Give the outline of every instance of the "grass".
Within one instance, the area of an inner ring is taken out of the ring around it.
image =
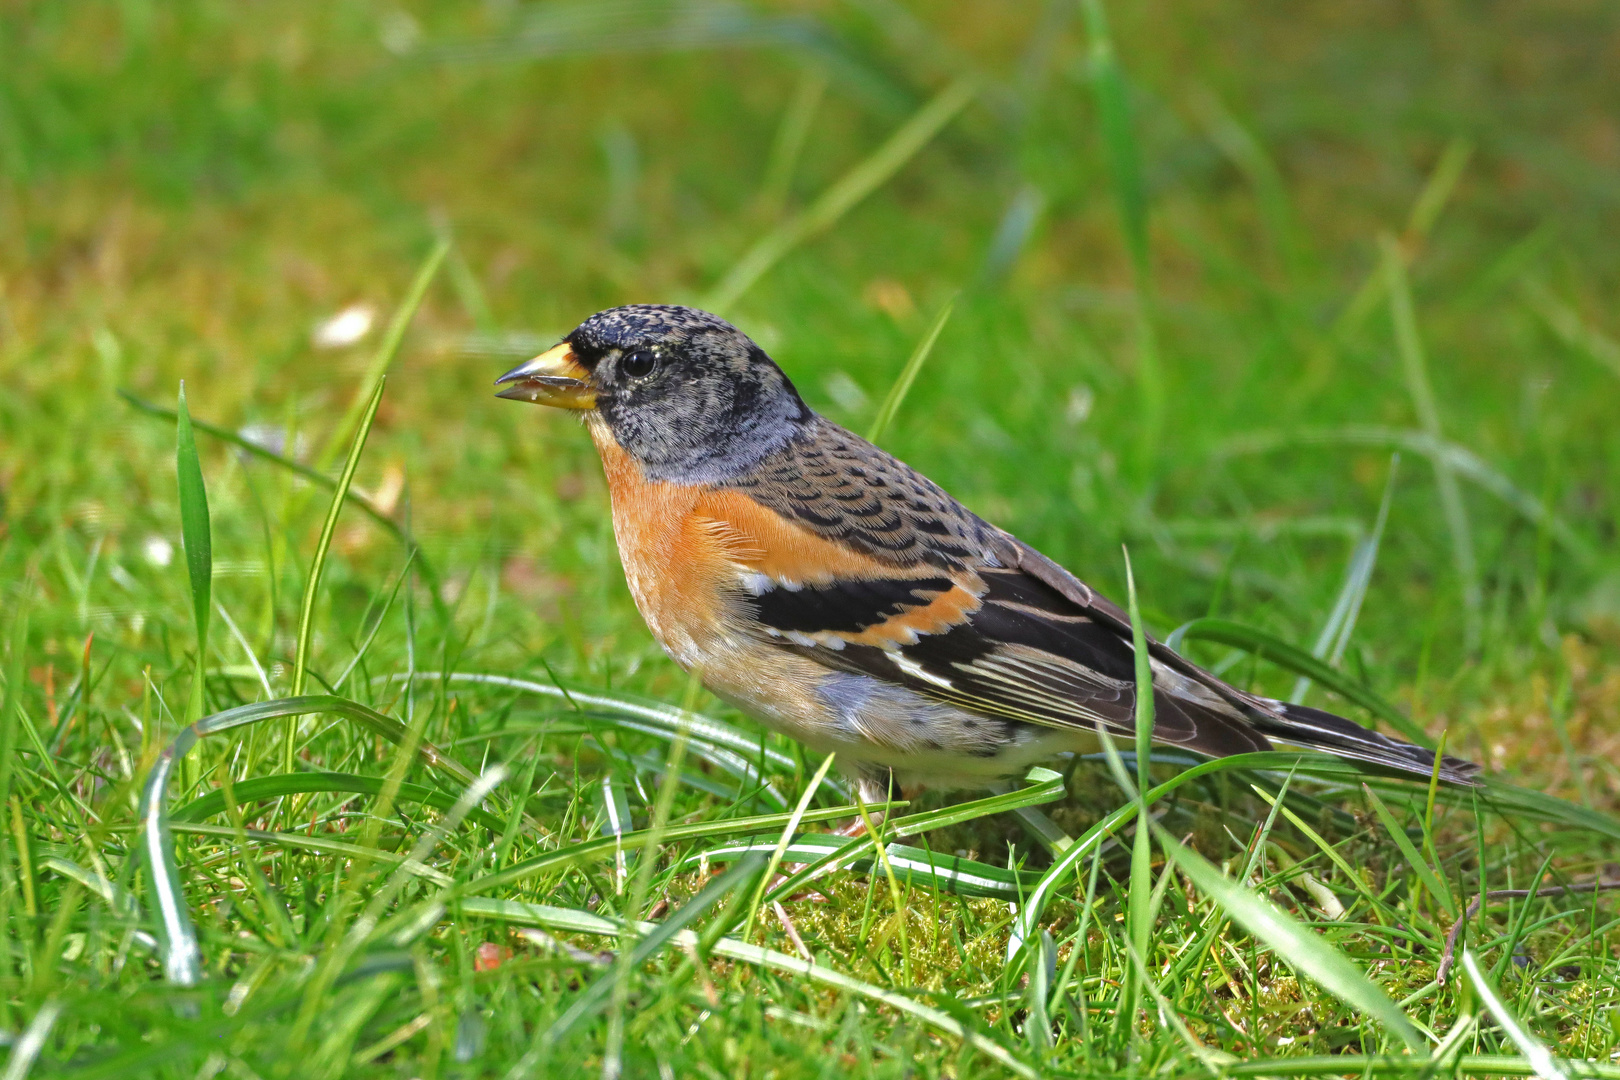
[[[1487,11],[1210,3],[609,5],[147,4],[23,4],[0,17],[0,955],[3,1076],[439,1076],[1620,1075],[1620,926],[1608,880],[1620,839],[1620,527],[1614,173],[1620,164],[1609,10],[1533,2]],[[1428,737],[1492,770],[1481,798],[1284,754],[1202,765],[1161,753],[1139,785],[1134,757],[1055,763],[1002,795],[932,794],[888,809],[882,847],[826,831],[862,812],[835,770],[704,695],[653,646],[623,587],[595,453],[567,418],[493,399],[491,379],[601,306],[714,297],[782,363],[817,409],[865,431],[1114,597],[1225,677]],[[310,327],[358,304],[374,328],[347,346],[316,348]],[[1436,978],[1459,918],[1455,965]]]

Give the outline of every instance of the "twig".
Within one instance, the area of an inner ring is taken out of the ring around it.
[[[1448,932],[1440,963],[1435,977],[1437,983],[1444,985],[1455,960],[1456,944],[1463,926],[1478,915],[1483,903],[1509,899],[1537,898],[1588,893],[1620,889],[1620,881],[1606,881],[1532,889],[1509,889],[1489,891],[1475,896],[1463,914],[1452,926]]]
[[[805,960],[813,962],[814,959],[795,927],[789,915],[779,901],[772,904],[773,910],[782,926],[800,954]]]

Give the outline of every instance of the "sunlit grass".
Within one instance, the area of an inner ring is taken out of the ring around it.
[[[1354,21],[1317,7],[1066,4],[718,8],[677,2],[401,10],[358,1],[293,7],[39,5],[0,18],[0,424],[0,1023],[6,1076],[312,1076],[1375,1075],[1619,1073],[1614,870],[1620,580],[1615,358],[1611,79],[1590,54],[1614,20],[1533,3],[1466,29],[1437,4],[1409,22]],[[1053,763],[1003,794],[933,794],[887,809],[882,847],[829,833],[859,812],[836,770],[703,695],[654,647],[624,591],[594,451],[565,418],[492,399],[493,376],[604,305],[708,297],[758,338],[819,410],[881,442],[1124,603],[1126,543],[1146,624],[1229,679],[1354,714],[1503,770],[1479,797],[1280,754],[1213,766],[1162,754],[1139,792],[1134,757]],[[311,328],[357,303],[382,316],[350,344],[319,344]],[[1533,92],[1505,74],[1561,61]]]

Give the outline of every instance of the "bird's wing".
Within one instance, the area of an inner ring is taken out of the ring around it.
[[[890,456],[823,420],[816,431],[733,485],[730,508],[714,511],[738,538],[740,601],[763,635],[832,668],[863,673],[978,713],[1041,725],[1129,733],[1134,730],[1134,652],[1125,614],[1029,547],[970,513],[939,487]],[[1214,756],[1268,748],[1271,744],[1248,723],[1241,708],[1155,657],[1155,738]],[[784,519],[801,538],[789,543],[782,527],[766,518]]]
[[[869,675],[973,712],[1046,726],[1134,732],[1135,656],[1128,614],[1034,549],[973,515],[936,485],[894,458],[824,420],[813,436],[775,455],[732,489],[751,510],[724,526],[756,539],[740,545],[739,601],[766,638],[829,667]],[[1427,775],[1433,754],[1375,733],[1339,716],[1239,691],[1149,638],[1155,705],[1154,739],[1213,756],[1272,748],[1272,738]],[[1469,763],[1448,758],[1443,776],[1465,780]],[[785,545],[782,528],[803,539]]]

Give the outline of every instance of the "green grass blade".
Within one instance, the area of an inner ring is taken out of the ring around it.
[[[65,1004],[54,997],[46,1000],[35,1013],[25,1030],[15,1040],[12,1046],[5,1071],[0,1080],[24,1080],[43,1049],[55,1024],[65,1008]]]
[[[138,813],[141,859],[147,874],[150,895],[158,916],[160,948],[168,981],[178,986],[193,986],[202,979],[201,952],[185,900],[174,856],[174,846],[166,811],[167,783],[176,762],[197,741],[194,724],[182,730],[176,738],[157,758],[145,781]]]
[[[1427,237],[1451,198],[1473,154],[1473,146],[1460,136],[1452,139],[1446,146],[1413,206],[1408,218],[1406,233],[1413,237]]]
[[[818,68],[807,66],[801,73],[773,140],[758,198],[762,214],[769,221],[779,217],[788,200],[801,154],[829,82],[827,74]]]
[[[792,839],[805,812],[831,767],[836,759],[836,751],[827,755],[805,788],[769,857],[768,865],[756,889],[749,908],[742,937],[744,941],[751,940],[756,918],[767,888],[781,864],[784,852]]]
[[[1352,886],[1377,910],[1378,902],[1359,874],[1336,848],[1330,844],[1309,824],[1278,798],[1259,785],[1252,783],[1251,788],[1270,806],[1280,811],[1285,818],[1322,851]]]
[[[1442,154],[1413,205],[1399,251],[1403,266],[1409,264],[1422,250],[1428,239],[1428,235],[1450,198],[1471,154],[1471,148],[1464,140],[1454,139]],[[1361,327],[1387,295],[1388,273],[1381,264],[1373,267],[1352,299],[1335,319],[1329,333],[1332,340],[1343,341]]]
[[[1128,89],[1102,0],[1081,0],[1088,38],[1088,71],[1102,136],[1109,179],[1133,269],[1135,286],[1136,378],[1139,393],[1136,455],[1138,471],[1144,481],[1157,452],[1164,421],[1166,396],[1154,314],[1149,237],[1149,209],[1140,151],[1131,115]]]
[[[1049,770],[1037,768],[1030,771],[1029,785],[1021,790],[969,803],[893,819],[884,830],[891,836],[907,837],[1024,805],[1054,801],[1064,796],[1063,777]],[[617,837],[600,838],[564,847],[514,865],[496,873],[468,880],[462,891],[467,894],[500,888],[547,870],[617,850],[638,850],[647,844],[653,830],[642,830]],[[706,837],[776,834],[791,820],[791,812],[669,826],[663,833],[667,843]],[[802,824],[851,817],[859,811],[856,805],[805,810],[800,819]],[[781,890],[792,886],[803,875],[802,871],[765,898],[766,905],[780,898]],[[903,801],[868,807],[874,811],[892,812],[905,805]]]
[[[194,747],[200,738],[270,719],[291,718],[316,712],[340,714],[399,744],[408,743],[405,726],[358,703],[328,694],[253,703],[208,716],[183,728],[158,755],[143,785],[138,814],[141,856],[149,878],[158,913],[166,975],[172,984],[191,986],[201,979],[201,952],[185,902],[175,861],[167,802],[167,784],[176,764]],[[472,788],[481,778],[425,742],[418,744],[416,752],[427,764],[442,769]]]
[[[1501,999],[1499,994],[1481,969],[1472,951],[1464,948],[1461,962],[1469,976],[1474,990],[1509,1038],[1525,1057],[1540,1080],[1568,1080],[1568,1074],[1562,1069],[1542,1042],[1529,1032]]]
[[[1415,744],[1433,749],[1433,742],[1426,733],[1386,700],[1369,688],[1301,649],[1263,631],[1229,620],[1213,618],[1203,618],[1184,624],[1169,636],[1166,643],[1178,650],[1184,641],[1205,640],[1244,649],[1314,682],[1367,710]]]
[[[177,402],[177,452],[176,461],[184,552],[186,559],[197,641],[196,668],[185,720],[190,723],[201,717],[205,707],[205,684],[208,634],[212,603],[211,595],[212,565],[211,531],[207,498],[182,380]]]
[[[715,287],[699,301],[699,307],[724,315],[760,278],[800,244],[833,226],[843,215],[889,179],[937,135],[977,94],[977,83],[965,77],[949,84],[891,135],[889,139],[835,182],[804,210],[771,230],[743,255]]]
[[[1345,578],[1330,615],[1312,648],[1312,655],[1336,667],[1341,661],[1354,630],[1371,578],[1388,518],[1399,461],[1397,454],[1392,456],[1390,469],[1372,533],[1357,542],[1346,570]],[[1302,703],[1312,681],[1301,675],[1288,699],[1294,703]]]
[[[386,385],[386,379],[379,379],[366,407],[340,476],[317,542],[301,602],[296,642],[291,691],[293,698],[302,695],[306,684],[310,645],[312,640],[315,606],[330,547],[344,502],[344,497],[350,487]],[[289,724],[285,737],[283,772],[293,772],[296,747],[296,725]]]
[[[1088,55],[1089,75],[1102,133],[1110,180],[1117,209],[1139,285],[1145,284],[1149,277],[1148,206],[1139,150],[1130,113],[1128,91],[1102,0],[1081,0],[1089,40]]]
[[[407,730],[404,724],[354,700],[332,695],[307,695],[246,704],[206,717],[177,736],[176,743],[183,743],[180,754],[190,749],[196,739],[269,719],[288,718],[318,713],[330,713],[357,722],[396,745],[406,745]],[[415,753],[424,764],[443,771],[464,785],[471,785],[479,776],[432,744],[422,742]]]
[[[958,298],[959,294],[951,297],[944,305],[916,347],[882,403],[866,437],[869,442],[878,443],[899,410],[952,313]]]
[[[1493,776],[1482,781],[1485,793],[1482,802],[1505,817],[1519,816],[1532,820],[1551,822],[1620,841],[1620,820],[1613,815],[1576,804],[1541,791],[1512,785]]]
[[[1382,259],[1396,344],[1412,403],[1422,430],[1437,442],[1443,439],[1442,427],[1406,273],[1405,261],[1397,241],[1387,234],[1380,239]],[[1465,613],[1465,639],[1470,652],[1478,649],[1483,631],[1483,597],[1474,537],[1455,472],[1446,460],[1432,457],[1442,510],[1452,539],[1454,566],[1461,582]]]
[[[1270,901],[1234,882],[1200,855],[1182,845],[1162,829],[1157,832],[1162,849],[1192,881],[1226,911],[1234,921],[1274,949],[1296,969],[1397,1036],[1416,1054],[1426,1049],[1421,1036],[1391,998],[1348,957]]]
[[[1152,855],[1147,792],[1152,783],[1150,763],[1154,717],[1153,671],[1129,551],[1124,552],[1135,671],[1135,796],[1138,808],[1137,827],[1133,841],[1127,909],[1128,940],[1137,957],[1146,963],[1152,927]],[[1141,980],[1131,971],[1121,1017],[1127,1031],[1134,1035],[1137,1009],[1144,990]]]
[[[651,929],[636,945],[626,962],[630,969],[637,968],[668,945],[676,935],[735,889],[759,876],[759,870],[766,860],[762,854],[741,861],[725,873],[707,883],[699,892]],[[548,1046],[559,1041],[578,1023],[604,1008],[615,983],[615,973],[608,972],[595,979],[540,1037],[541,1044]]]
[[[440,237],[418,270],[368,366],[352,401],[315,460],[316,472],[326,472],[351,436],[374,409],[374,399],[380,394],[384,379],[401,346],[406,332],[431,284],[452,246],[448,237]],[[363,432],[359,441],[364,442]]]
[[[29,638],[30,613],[33,599],[34,578],[31,569],[15,594],[4,661],[4,685],[0,689],[0,809],[9,805],[14,772],[17,762],[17,734],[23,723],[23,682],[27,668],[25,660]]]
[[[245,453],[274,464],[317,486],[334,491],[338,483],[335,479],[224,428],[194,418],[189,421],[193,429],[230,444]],[[438,598],[439,577],[402,527],[361,492],[351,489],[344,493],[345,498],[406,547],[408,555],[430,585],[435,605],[442,610],[442,600]],[[178,412],[146,401],[122,388],[116,392],[127,403],[139,411],[160,419],[178,421]]]
[[[901,993],[880,987],[821,964],[723,936],[713,945],[712,952],[718,956],[796,976],[882,1004],[913,1017],[939,1031],[966,1042],[1024,1080],[1035,1080],[1038,1074],[999,1043],[978,1032],[971,1031],[953,1017]],[[473,898],[461,901],[460,908],[469,914],[561,931],[617,937],[628,932],[622,924],[588,912],[513,901]],[[699,937],[690,930],[679,930],[669,940],[676,947],[688,948],[696,945]],[[656,929],[656,924],[642,923],[639,930],[643,935]]]
[[[1552,332],[1565,346],[1597,363],[1620,378],[1620,343],[1589,324],[1574,307],[1560,299],[1539,279],[1526,277],[1521,284],[1526,302]]]
[[[760,753],[759,739],[732,725],[701,714],[683,712],[679,707],[621,692],[606,693],[494,674],[463,672],[420,672],[415,676],[419,680],[501,687],[569,702],[575,707],[589,706],[633,717],[672,735],[686,727],[692,739],[712,743],[741,755],[758,757]],[[795,766],[794,758],[768,745],[764,751],[766,763],[784,771],[792,771]],[[829,780],[828,789],[841,790],[841,786]],[[400,681],[405,676],[387,676],[390,681]]]
[[[890,842],[884,852],[900,883],[923,888],[937,888],[939,892],[967,896],[984,896],[1015,900],[1028,895],[1039,879],[1035,873],[1002,867],[953,855],[943,855],[923,849]],[[868,841],[826,834],[806,834],[782,848],[782,861],[808,864],[843,855],[839,864],[859,873],[868,873],[877,864],[871,856],[848,861],[849,848],[871,849]],[[753,853],[771,854],[778,845],[763,839],[704,851],[686,857],[686,865],[726,863]]]
[[[326,792],[376,796],[382,792],[385,783],[381,778],[334,772],[302,772],[242,780],[233,785],[233,793],[239,805],[272,800],[289,795]],[[226,811],[225,793],[221,788],[175,809],[170,816],[171,823],[198,822]],[[455,802],[454,797],[443,791],[417,784],[401,783],[397,797],[449,811]],[[485,811],[474,810],[467,817],[498,833],[504,822]]]
[[[1576,557],[1584,568],[1601,562],[1598,548],[1579,534],[1545,502],[1514,484],[1508,477],[1467,448],[1424,432],[1370,425],[1349,425],[1339,428],[1257,433],[1228,440],[1216,453],[1218,458],[1268,453],[1298,445],[1343,445],[1408,451],[1439,462],[1500,500],[1539,528],[1545,529],[1568,553]]]
[[[1411,1076],[1414,1072],[1413,1061],[1404,1057],[1377,1057],[1348,1054],[1256,1059],[1224,1065],[1221,1072],[1228,1076],[1258,1077],[1279,1076]],[[1525,1058],[1497,1055],[1460,1055],[1455,1062],[1455,1075],[1528,1077],[1538,1075],[1533,1064]],[[1589,1077],[1595,1080],[1620,1080],[1620,1066],[1595,1062],[1563,1059],[1559,1063],[1572,1077]]]
[[[1370,787],[1363,785],[1363,789],[1376,815],[1403,855],[1425,887],[1443,907],[1447,915],[1453,920],[1457,917],[1456,905],[1448,890],[1432,868],[1422,857],[1384,802]]]
[[[1275,161],[1255,135],[1237,119],[1214,92],[1204,89],[1194,95],[1192,104],[1211,140],[1244,176],[1253,190],[1262,222],[1288,281],[1293,282],[1310,260],[1306,241],[1299,228],[1286,183]]]

